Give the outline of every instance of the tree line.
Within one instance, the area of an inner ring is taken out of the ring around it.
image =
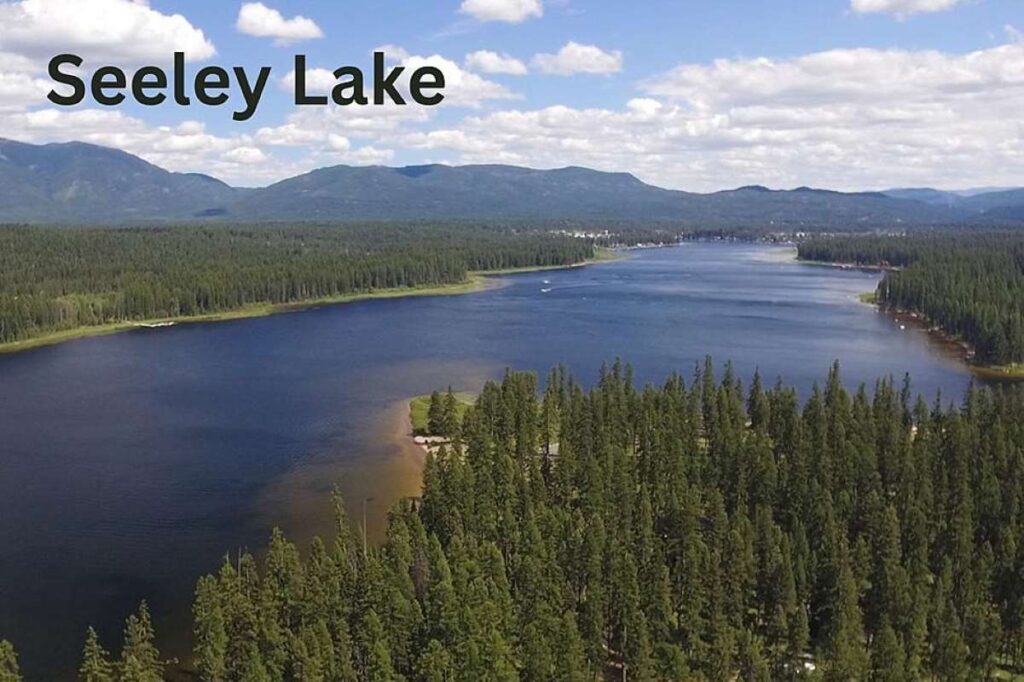
[[[1024,234],[1016,232],[960,234],[944,232],[937,234],[833,236],[812,238],[799,244],[799,257],[809,260],[888,266],[894,269],[886,273],[878,288],[879,301],[886,307],[920,314],[948,333],[970,343],[979,362],[993,366],[1024,362]]]
[[[148,227],[139,229],[16,227],[0,228],[0,343],[23,340],[51,332],[101,324],[219,312],[257,304],[281,304],[377,290],[451,284],[465,281],[469,271],[535,266],[569,265],[593,256],[593,241],[537,231],[461,226],[375,224],[357,225]]]
[[[615,363],[587,391],[560,368],[551,372],[541,393],[535,375],[512,372],[487,387],[459,420],[452,401],[438,400],[436,422],[451,430],[449,443],[427,457],[421,498],[403,501],[390,512],[385,542],[368,547],[335,498],[336,534],[301,551],[276,530],[261,561],[249,553],[226,558],[219,571],[198,580],[194,604],[194,669],[200,680],[408,681],[493,680],[863,680],[894,682],[928,679],[966,681],[990,678],[998,669],[1021,670],[1024,656],[1024,390],[971,388],[959,405],[913,399],[909,381],[883,380],[850,393],[841,383],[838,367],[801,403],[794,389],[756,377],[745,388],[728,365],[719,380],[709,359],[689,383],[675,374],[659,386],[634,387],[630,367]],[[85,682],[150,682],[163,674],[145,607],[128,621],[123,654],[114,660],[89,632],[80,677]],[[0,657],[0,681],[12,681],[13,650],[5,643]]]

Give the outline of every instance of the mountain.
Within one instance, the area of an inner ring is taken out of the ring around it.
[[[119,222],[135,219],[182,218],[195,215],[202,210],[215,211],[234,203],[239,192],[224,183],[206,175],[171,173],[123,151],[76,142],[59,144],[33,145],[0,139],[0,219],[9,222]]]
[[[1024,220],[1024,188],[990,192],[972,196],[963,200],[960,205],[965,210],[994,219],[1009,220]]]
[[[966,220],[988,219],[994,222],[1024,220],[1024,189],[1017,188],[1001,189],[989,188],[947,191],[924,188],[891,189],[884,192],[887,196],[918,201],[934,205],[942,205],[962,212]]]
[[[937,190],[898,190],[902,195],[881,192],[847,193],[803,187],[786,191],[753,186],[702,195],[650,186],[629,173],[609,173],[576,167],[542,170],[500,165],[445,166],[436,164],[397,168],[337,166],[319,169],[257,189],[238,189],[205,175],[169,172],[119,150],[81,143],[34,145],[0,139],[0,222],[108,223],[155,222],[209,219],[257,221],[404,220],[663,222],[702,228],[775,226],[780,229],[823,228],[832,229],[900,227],[989,220],[992,207],[978,208],[972,203],[988,195],[961,199],[954,204],[936,200]]]
[[[236,207],[235,215],[248,218],[291,219],[393,218],[400,219],[542,219],[560,220],[608,218],[627,219],[647,216],[657,219],[671,218],[679,213],[681,205],[689,195],[650,186],[626,173],[604,173],[582,168],[568,168],[546,171],[499,165],[460,166],[427,165],[400,168],[335,166],[321,169],[276,183],[259,191]]]
[[[956,205],[962,198],[960,194],[956,192],[943,191],[930,188],[899,188],[883,191],[885,195],[895,198],[912,200],[934,205],[939,205],[951,207]]]
[[[757,186],[709,194],[700,194],[663,189],[644,183],[628,173],[609,173],[574,167],[546,171],[499,165],[444,166],[430,165],[399,168],[338,166],[321,169],[277,183],[254,193],[234,209],[234,216],[253,219],[332,219],[345,218],[569,220],[669,221],[701,227],[728,227],[769,224],[789,227],[857,224],[878,225],[950,221],[949,212],[875,193],[850,194],[805,188],[789,191],[777,191]]]
[[[915,201],[890,197],[878,192],[847,193],[802,187],[791,190],[771,190],[756,186],[701,195],[704,210],[695,213],[691,221],[726,226],[776,226],[788,229],[811,228],[833,228],[837,229],[891,227],[946,224],[960,220],[960,213]]]

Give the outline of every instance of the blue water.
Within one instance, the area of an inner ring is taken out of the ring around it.
[[[907,329],[855,299],[875,287],[878,274],[796,264],[789,249],[759,245],[698,243],[633,253],[631,259],[584,268],[505,277],[502,287],[471,295],[369,301],[250,320],[149,330],[85,339],[0,358],[0,636],[13,640],[32,679],[68,678],[76,667],[87,625],[96,625],[108,649],[119,650],[122,621],[141,599],[149,600],[165,655],[187,655],[189,599],[197,576],[216,567],[225,553],[261,546],[275,522],[299,538],[323,527],[330,487],[339,483],[357,517],[364,497],[374,519],[401,493],[391,474],[404,470],[392,426],[398,400],[438,388],[474,389],[507,367],[543,372],[562,362],[584,380],[594,377],[602,362],[619,356],[632,362],[639,381],[660,381],[674,369],[689,375],[709,352],[720,362],[730,359],[744,378],[758,368],[770,383],[779,375],[806,394],[837,358],[849,385],[910,372],[919,391],[957,398],[971,379],[965,368],[939,351],[922,332]]]

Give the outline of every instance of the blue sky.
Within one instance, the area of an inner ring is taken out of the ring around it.
[[[1024,10],[1019,0],[644,0],[438,0],[195,2],[111,0],[0,0],[0,136],[34,142],[78,139],[119,147],[173,170],[207,172],[237,184],[261,184],[332,163],[512,163],[537,167],[576,165],[631,172],[656,185],[704,191],[755,183],[784,188],[804,184],[851,190],[928,184],[948,188],[1024,184]],[[271,83],[254,118],[241,124],[230,119],[234,107],[122,106],[110,109],[88,102],[69,109],[47,103],[46,59],[62,50],[80,53],[87,69],[114,63],[130,70],[146,62],[168,65],[174,49],[186,51],[193,65],[272,67]],[[371,50],[383,46],[396,63],[438,65],[449,79],[448,98],[442,106],[295,108],[287,79],[294,53],[307,54],[311,83],[330,82],[328,71],[348,63],[369,70]]]

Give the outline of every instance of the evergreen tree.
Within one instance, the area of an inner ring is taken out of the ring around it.
[[[163,663],[154,643],[154,632],[148,608],[145,602],[142,602],[136,614],[129,616],[126,622],[124,641],[119,668],[119,682],[160,682],[163,678]]]
[[[19,682],[22,680],[19,670],[17,655],[13,646],[8,640],[0,640],[0,682]]]
[[[110,660],[110,654],[101,646],[97,633],[93,628],[89,626],[83,653],[83,659],[79,669],[79,682],[114,682],[115,678],[114,667]]]
[[[194,647],[195,665],[202,679],[208,682],[220,682],[227,679],[227,657],[229,640],[226,621],[221,607],[218,582],[213,576],[207,576],[200,579],[197,585],[193,608],[194,632]]]
[[[905,649],[887,618],[882,623],[872,642],[871,651],[871,668],[870,679],[874,682],[910,682],[906,665]]]
[[[428,432],[432,435],[443,435],[446,427],[445,418],[445,408],[440,393],[436,390],[431,393],[428,408]]]
[[[659,388],[632,389],[630,368],[620,363],[606,366],[591,391],[556,373],[539,402],[535,377],[513,373],[485,387],[474,407],[455,419],[452,444],[427,457],[421,501],[401,503],[392,510],[384,543],[366,550],[335,496],[337,527],[333,544],[314,540],[305,556],[276,532],[261,566],[247,553],[196,585],[196,661],[206,679],[298,680],[591,680],[609,677],[639,680],[971,680],[988,678],[1001,654],[1008,666],[1024,657],[1024,590],[1020,586],[1024,459],[1024,390],[972,390],[961,407],[912,401],[907,382],[900,391],[890,379],[851,395],[841,385],[837,367],[802,407],[791,388],[754,384],[746,395],[731,367],[716,384],[710,360],[689,389],[675,376]]]

